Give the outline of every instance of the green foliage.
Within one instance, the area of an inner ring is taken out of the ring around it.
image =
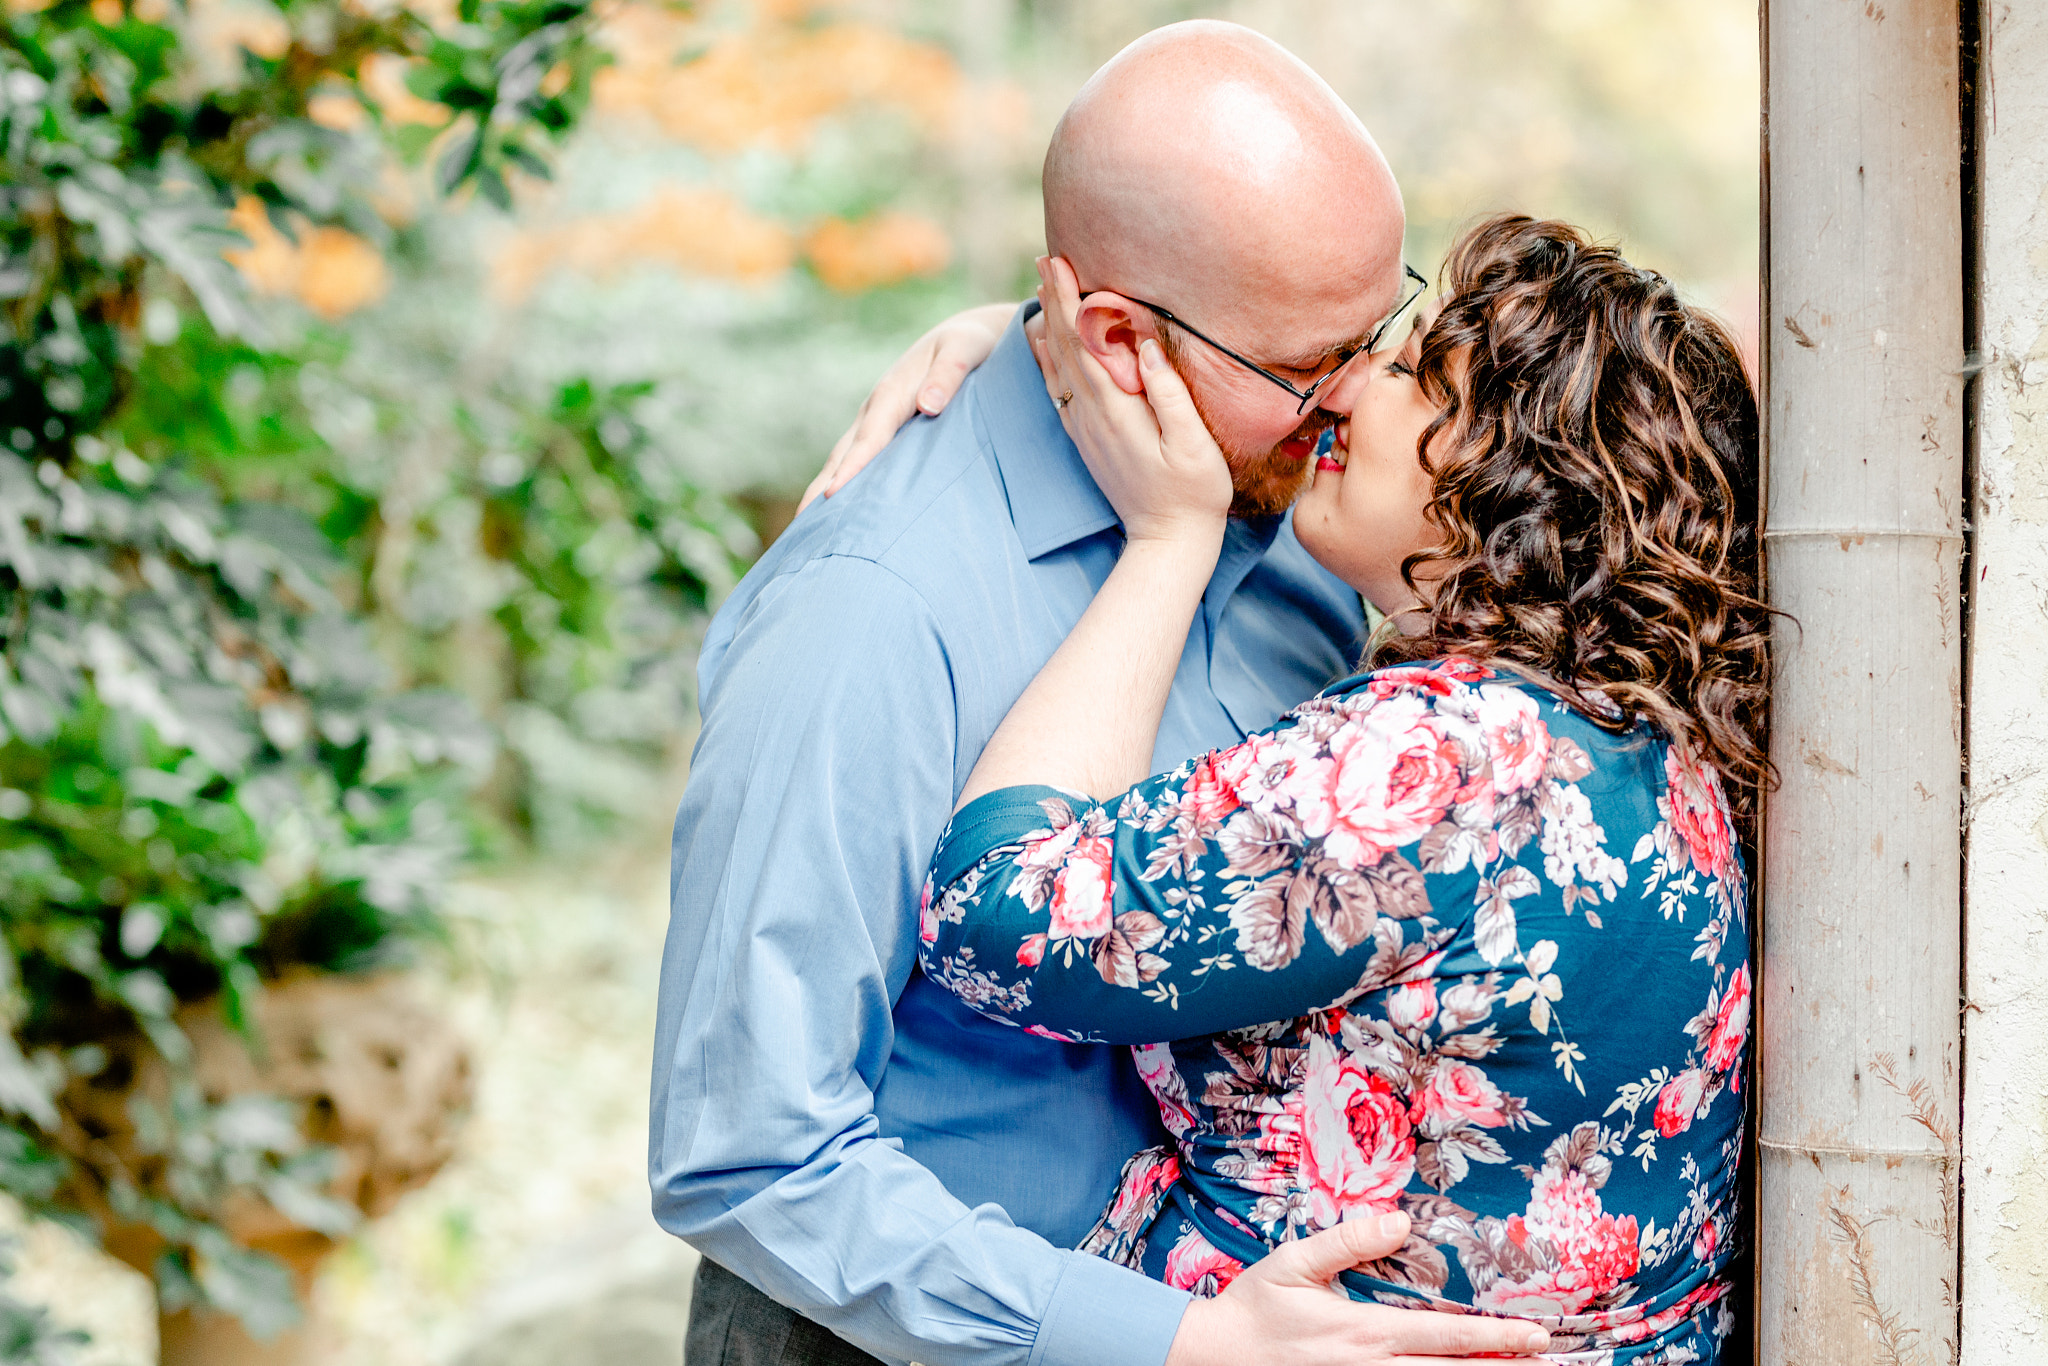
[[[274,503],[224,503],[207,486],[86,437],[75,474],[0,453],[0,570],[9,576],[7,632],[0,658],[0,894],[23,1045],[0,1055],[0,1095],[20,1118],[21,1162],[0,1164],[0,1186],[32,1205],[103,1187],[117,1216],[150,1224],[171,1243],[159,1286],[275,1322],[290,1305],[259,1310],[262,1286],[289,1286],[278,1271],[231,1247],[212,1221],[228,1191],[252,1185],[281,1210],[320,1210],[319,1163],[300,1151],[289,1120],[252,1126],[242,1098],[211,1108],[185,1083],[144,1144],[163,1159],[161,1178],[146,1184],[97,1167],[54,1111],[57,1089],[106,1065],[96,1040],[134,1028],[176,1069],[189,1051],[173,1016],[179,1004],[219,994],[231,1022],[244,1023],[250,995],[289,965],[344,971],[388,960],[430,927],[437,888],[468,847],[459,823],[463,771],[476,776],[491,762],[493,740],[459,700],[443,693],[394,691],[360,624],[343,611],[328,587],[338,563],[314,525]]]
[[[219,1221],[229,1198],[252,1193],[304,1226],[340,1235],[354,1215],[322,1195],[332,1156],[305,1143],[295,1114],[268,1096],[208,1100],[193,1083],[177,1009],[213,997],[239,1027],[262,984],[289,969],[351,971],[394,961],[435,931],[439,888],[476,845],[479,782],[518,823],[567,832],[600,815],[672,737],[695,631],[752,546],[744,524],[689,484],[637,420],[645,389],[574,383],[536,402],[447,358],[441,386],[367,357],[348,331],[300,326],[254,304],[221,251],[243,244],[227,214],[253,196],[287,235],[301,222],[342,225],[387,249],[399,244],[371,201],[387,165],[437,152],[436,184],[505,204],[510,170],[546,175],[542,150],[578,119],[600,60],[588,0],[462,0],[452,23],[335,0],[282,0],[280,41],[209,64],[183,12],[61,0],[36,13],[8,11],[0,32],[0,937],[0,1188],[37,1210],[145,1224],[164,1242],[156,1279],[164,1305],[204,1304],[237,1313],[260,1334],[295,1314],[284,1268],[235,1244]],[[142,1046],[169,1065],[168,1095],[130,1100],[139,1165],[111,1164],[63,1113],[65,1087],[100,1075]],[[372,54],[407,57],[411,92],[450,111],[446,128],[395,127],[359,79]],[[0,1360],[57,1360],[66,1340],[0,1288]],[[423,425],[449,437],[448,457],[425,488],[388,451],[399,432]],[[308,116],[316,97],[340,93],[364,107],[360,126],[337,130]],[[480,685],[470,660],[482,630],[504,657],[506,685]],[[484,587],[423,612],[450,565]]]
[[[752,530],[729,506],[692,486],[638,418],[653,385],[599,386],[581,379],[564,386],[545,409],[523,411],[510,405],[465,410],[463,424],[476,440],[472,459],[447,489],[435,523],[446,530],[476,526],[470,552],[505,585],[491,615],[510,654],[509,695],[497,711],[518,773],[512,813],[526,831],[549,844],[568,844],[614,817],[647,809],[649,769],[674,737],[689,694],[697,633],[711,606],[736,581],[755,545]]]
[[[240,49],[239,72],[212,84],[181,43],[176,10],[151,23],[130,8],[111,24],[86,0],[60,0],[37,13],[8,12],[0,37],[0,246],[0,292],[7,328],[0,345],[0,434],[18,452],[65,447],[106,420],[128,392],[146,270],[157,267],[184,286],[223,335],[249,332],[257,323],[221,250],[239,242],[225,215],[242,194],[257,197],[286,232],[292,211],[380,240],[388,234],[367,198],[382,163],[382,110],[357,81],[363,59],[377,52],[424,57],[412,78],[421,96],[444,104],[457,118],[438,178],[447,192],[471,183],[502,204],[507,167],[545,174],[535,139],[559,136],[582,109],[601,54],[589,38],[594,12],[587,0],[462,0],[460,24],[443,33],[404,7],[379,13],[337,0],[285,0],[289,39],[272,58]],[[309,100],[324,90],[349,90],[373,117],[359,133],[328,128],[308,117]],[[549,73],[559,67],[568,75],[561,89],[548,93]]]
[[[500,208],[510,207],[510,194],[502,169],[511,165],[545,179],[551,174],[533,141],[536,132],[559,136],[575,122],[588,103],[590,79],[601,62],[597,49],[583,40],[590,10],[587,0],[460,0],[457,9],[460,25],[427,34],[423,63],[407,80],[412,92],[468,116],[462,133],[452,141],[437,166],[437,182],[448,193],[474,178],[480,192]],[[560,69],[559,88],[550,91],[550,73]]]
[[[152,347],[119,431],[145,454],[178,446],[210,482],[244,498],[291,505],[320,529],[359,617],[408,681],[464,695],[504,741],[487,806],[522,839],[572,846],[657,799],[650,788],[687,712],[696,639],[710,608],[732,586],[756,547],[754,532],[730,505],[694,484],[673,446],[650,432],[649,419],[666,398],[648,383],[605,385],[579,378],[535,393],[523,382],[475,372],[448,339],[415,337],[395,356],[347,329],[315,329],[286,350],[265,351],[220,336],[197,319],[164,345]]]
[[[10,1292],[7,1281],[12,1269],[12,1246],[0,1245],[0,1361],[15,1366],[63,1366],[74,1359],[75,1350],[87,1344],[87,1337],[78,1331],[57,1329],[45,1307],[24,1302]]]

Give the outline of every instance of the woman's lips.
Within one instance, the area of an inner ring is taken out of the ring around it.
[[[1320,471],[1327,471],[1339,473],[1344,473],[1345,466],[1327,454],[1318,458],[1316,468]]]

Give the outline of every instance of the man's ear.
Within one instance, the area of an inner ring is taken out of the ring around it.
[[[1139,343],[1148,338],[1158,339],[1157,323],[1148,310],[1113,292],[1098,291],[1083,298],[1075,323],[1083,346],[1102,364],[1118,387],[1130,395],[1144,393],[1138,354]]]

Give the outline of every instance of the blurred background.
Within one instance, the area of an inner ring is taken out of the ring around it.
[[[670,821],[693,733],[693,652],[711,610],[772,537],[880,369],[929,324],[963,305],[1024,295],[1040,241],[1037,166],[1058,113],[1093,68],[1147,28],[1198,15],[1243,21],[1300,53],[1373,128],[1407,192],[1411,260],[1430,272],[1459,224],[1492,208],[1567,217],[1613,240],[1754,337],[1758,268],[1756,7],[1741,0],[1246,0],[696,0],[8,0],[0,64],[0,311],[0,933],[0,1181],[12,1268],[0,1283],[0,1361],[100,1363],[298,1361],[400,1366],[675,1361],[691,1258],[647,1217],[643,1131]]]

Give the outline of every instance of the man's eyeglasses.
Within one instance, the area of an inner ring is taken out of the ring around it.
[[[1133,296],[1125,296],[1167,322],[1174,324],[1238,364],[1268,380],[1299,399],[1298,414],[1305,414],[1320,390],[1358,355],[1374,353],[1386,332],[1428,286],[1428,281],[1412,267],[1403,265],[1406,279],[1415,282],[1416,288],[1368,337],[1362,345],[1342,354],[1336,366],[1304,389],[1209,337],[1164,308]]]

